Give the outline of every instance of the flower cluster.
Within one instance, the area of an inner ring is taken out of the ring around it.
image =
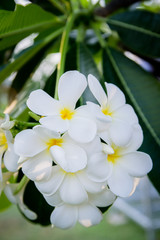
[[[53,211],[50,218],[52,224],[57,227],[65,229],[74,226],[77,221],[81,224],[88,227],[99,223],[102,218],[102,214],[99,208],[111,205],[115,200],[117,196],[126,197],[131,195],[135,188],[135,179],[145,175],[152,169],[152,162],[150,157],[145,153],[136,150],[141,146],[143,139],[143,134],[136,115],[132,107],[126,103],[125,97],[121,90],[113,84],[105,83],[106,90],[104,90],[97,79],[91,75],[88,76],[88,84],[84,75],[76,71],[70,71],[63,74],[59,80],[58,91],[58,96],[59,100],[54,99],[42,90],[36,90],[31,93],[27,101],[27,105],[30,110],[40,116],[39,124],[31,129],[24,130],[17,134],[14,141],[14,148],[15,153],[11,153],[13,145],[6,145],[6,138],[0,137],[0,144],[1,152],[6,151],[4,158],[4,163],[9,171],[15,171],[21,167],[23,172],[30,180],[34,181],[36,187],[42,193],[48,204],[54,207]],[[87,84],[97,103],[89,102],[79,107],[76,107],[78,101],[81,97],[87,86]],[[9,163],[10,154],[15,154],[16,158],[12,157],[12,162]]]

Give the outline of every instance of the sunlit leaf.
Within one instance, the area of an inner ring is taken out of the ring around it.
[[[142,55],[147,56],[156,57],[160,57],[160,14],[155,14],[150,12],[144,11],[136,10],[134,11],[130,11],[117,14],[109,18],[107,21],[109,25],[113,30],[117,31],[121,39],[126,46],[130,49]]]

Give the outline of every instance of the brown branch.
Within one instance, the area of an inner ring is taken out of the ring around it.
[[[138,2],[143,1],[141,0],[113,0],[107,4],[104,8],[100,8],[96,9],[95,13],[97,16],[106,17],[111,14],[117,10],[121,8],[126,8],[135,3]]]

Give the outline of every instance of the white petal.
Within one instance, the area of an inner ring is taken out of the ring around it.
[[[105,92],[102,87],[100,83],[93,75],[89,74],[88,77],[88,81],[89,87],[94,96],[97,100],[101,106],[106,105],[107,103],[107,97]]]
[[[52,195],[43,195],[45,199],[49,205],[54,206],[62,205],[63,202],[62,201],[59,194],[59,191],[58,191]]]
[[[131,152],[133,153],[129,153],[122,156],[121,157],[119,160],[121,163],[121,164],[131,176],[136,177],[141,177],[147,174],[152,168],[152,161],[149,155],[145,153],[141,152]]]
[[[88,143],[80,143],[79,146],[83,148],[87,154],[88,156],[89,157],[95,153],[103,151],[102,150],[102,145],[99,137],[97,136],[93,139],[94,140]]]
[[[112,165],[108,163],[106,155],[102,153],[97,153],[93,155],[92,155],[89,160],[86,171],[87,171],[87,174],[90,179],[96,182],[103,182],[107,180],[110,175],[112,171]]]
[[[18,170],[18,164],[19,156],[15,154],[14,149],[14,145],[12,144],[8,144],[8,148],[6,152],[5,151],[4,159],[4,163],[6,167],[9,171],[14,172]]]
[[[133,189],[134,181],[133,177],[129,176],[129,175],[126,170],[125,170],[117,164],[116,165],[113,169],[112,174],[108,180],[108,184],[111,191],[116,195],[122,197],[128,197],[131,193]]]
[[[106,115],[101,111],[101,107],[100,106],[96,104],[91,102],[87,102],[87,105],[89,110],[92,114],[92,115],[98,119],[98,120],[102,121],[103,124],[106,124],[112,121],[112,117],[108,116],[110,115]]]
[[[116,194],[115,196],[110,190],[106,188],[107,189],[105,189],[101,192],[97,194],[89,194],[89,201],[93,204],[99,207],[105,207],[110,205],[114,203],[112,202],[114,202],[116,198]]]
[[[43,151],[35,156],[30,158],[22,164],[22,170],[25,175],[30,179],[34,181],[40,181],[40,180],[48,178],[50,176],[52,167],[52,159],[48,151]]]
[[[52,224],[57,227],[59,228],[66,229],[73,227],[76,223],[78,216],[78,210],[76,206],[72,206],[65,204],[67,205],[58,206],[55,208],[51,215],[50,219]]]
[[[24,157],[31,157],[39,153],[45,149],[47,148],[47,146],[39,137],[33,130],[29,129],[22,131],[16,135],[14,144],[14,148],[17,155],[22,155]]]
[[[75,117],[70,124],[70,126],[68,130],[68,133],[72,139],[73,138],[76,141],[83,143],[85,143],[89,142],[93,140],[95,136],[97,131],[97,127],[95,122],[94,121],[87,118],[85,118]]]
[[[102,182],[103,183],[99,182],[95,182],[89,179],[85,171],[79,171],[81,172],[77,173],[77,176],[84,187],[85,188],[87,192],[92,193],[99,193],[104,188],[106,184]]]
[[[139,124],[135,124],[133,127],[133,131],[132,136],[127,146],[124,146],[121,151],[122,155],[123,154],[135,151],[140,147],[143,141],[143,133],[141,128]]]
[[[61,169],[59,166],[53,166],[51,170],[52,170],[52,171],[48,179],[38,182],[35,182],[35,184],[38,189],[41,193],[49,196],[49,195],[53,195],[59,188],[65,176],[65,174]]]
[[[49,129],[54,131],[63,133],[64,132],[68,130],[69,126],[69,121],[68,119],[64,120],[59,116],[61,115],[54,115],[56,116],[52,116],[44,117],[40,119],[40,123],[47,128],[49,128]]]
[[[39,137],[40,138],[44,141],[46,142],[50,139],[55,138],[59,138],[60,136],[60,134],[54,131],[49,130],[51,129],[45,128],[45,127],[41,125],[36,125],[38,126],[33,127],[33,130]]]
[[[125,98],[124,94],[123,93],[116,85],[109,83],[105,83],[107,91],[108,99],[108,105],[111,112],[115,111],[115,110],[124,105],[126,101]]]
[[[125,122],[128,122],[130,125],[138,123],[138,118],[134,110],[131,105],[127,104],[124,105],[115,111],[114,110],[113,117],[114,118],[115,118]]]
[[[94,206],[93,206],[90,204],[84,204],[80,206],[79,207],[79,213],[78,220],[80,224],[86,227],[90,227],[90,226],[98,224],[102,219],[102,214],[99,209]]]
[[[110,124],[109,132],[111,140],[115,145],[120,146],[124,146],[128,144],[132,136],[133,129],[130,125],[130,124],[115,120]]]
[[[87,163],[87,156],[84,150],[77,145],[64,143],[62,148],[58,146],[54,146],[50,148],[51,153],[57,164],[58,164],[67,172],[75,172],[80,170],[86,167]]]
[[[88,198],[88,196],[83,186],[78,179],[75,174],[66,174],[65,178],[59,190],[60,192],[61,199],[66,203],[73,204],[79,204],[86,201]]]
[[[59,106],[59,101],[58,101],[54,99],[50,96],[44,91],[40,89],[32,92],[31,93],[27,101],[27,105],[30,110],[39,115],[45,116],[50,115],[54,115],[58,111],[60,104]]]
[[[75,105],[78,100],[84,91],[87,85],[87,82],[85,76],[77,71],[68,71],[61,76],[59,80],[58,91],[59,100],[65,104],[65,105],[71,107],[73,110],[75,107]]]

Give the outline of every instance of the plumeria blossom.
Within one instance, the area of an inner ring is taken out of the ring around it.
[[[52,172],[49,178],[40,182],[35,182],[35,184],[39,191],[45,196],[50,196],[52,199],[52,205],[54,201],[55,207],[57,204],[57,199],[61,199],[63,203],[74,205],[80,204],[85,202],[88,201],[88,193],[94,194],[97,193],[101,192],[106,186],[106,185],[105,181],[97,181],[91,180],[90,176],[87,175],[87,171],[90,167],[90,166],[87,162],[87,167],[85,166],[81,169],[76,168],[71,173],[70,169],[66,170],[65,171],[61,164],[52,167]],[[85,151],[88,159],[90,155],[100,151],[102,148],[101,143],[99,137],[96,137],[93,141],[87,144],[86,149],[84,148]],[[73,139],[69,139],[69,144],[73,144]],[[91,176],[94,180],[94,171],[93,173],[93,177],[91,173],[90,174]],[[83,146],[83,144],[79,144],[79,148]],[[105,176],[105,180],[107,179],[107,176]],[[108,174],[107,170],[105,174]],[[76,159],[73,160],[76,161]],[[99,169],[96,170],[99,171]]]
[[[7,184],[4,189],[4,192],[10,202],[19,206],[20,209],[25,216],[31,220],[33,220],[37,219],[37,214],[32,211],[25,205],[23,201],[23,197],[26,185],[27,185],[27,181],[26,183],[23,187],[19,192],[15,194],[16,189],[19,183],[10,184],[10,183]]]
[[[109,83],[105,83],[106,88],[107,92],[107,96],[106,94],[99,82],[94,76],[90,74],[88,77],[88,81],[89,87],[91,91],[96,99],[98,101],[99,105],[96,104],[91,102],[87,102],[88,107],[92,113],[96,118],[98,126],[98,130],[100,137],[101,135],[101,131],[102,133],[106,131],[110,136],[112,138],[116,145],[122,146],[127,144],[132,136],[133,128],[132,126],[137,123],[138,123],[138,119],[133,109],[130,105],[126,103],[125,97],[123,93],[116,85]]]
[[[29,178],[34,181],[38,181],[48,179],[51,173],[52,169],[52,163],[59,165],[62,170],[61,172],[63,176],[66,172],[70,172],[70,173],[78,171],[86,167],[87,163],[87,156],[85,151],[74,142],[71,142],[68,134],[64,134],[63,136],[56,132],[44,127],[45,126],[38,125],[32,129],[28,129],[23,131],[16,135],[15,140],[14,148],[16,153],[20,156],[19,164],[21,164],[23,173]],[[54,168],[58,169],[58,166]]]
[[[14,144],[13,146],[14,141],[11,133],[10,130],[13,127],[14,123],[13,121],[9,121],[9,116],[7,115],[6,114],[5,119],[1,120],[0,121],[0,181],[2,182],[3,177],[2,176],[2,165],[4,164],[3,168],[4,167],[6,167],[9,171],[13,172],[17,171],[18,167],[17,163],[18,159],[18,156],[15,154],[14,149]],[[3,158],[3,163],[2,161]]]
[[[135,178],[140,178],[147,174],[152,168],[152,160],[148,154],[142,152],[136,151],[141,145],[143,140],[143,134],[140,126],[137,124],[133,126],[135,127],[131,138],[128,144],[122,147],[115,144],[115,142],[111,139],[109,134],[103,132],[102,138],[105,142],[103,145],[103,154],[96,154],[92,157],[91,161],[92,167],[92,171],[96,172],[98,167],[110,169],[109,178],[108,176],[107,182],[110,189],[115,195],[123,197],[127,197],[133,193],[133,188],[135,191],[134,182]],[[104,176],[97,176],[97,180],[102,181],[104,180]],[[90,173],[88,169],[89,175]]]
[[[98,224],[102,219],[102,214],[100,210],[96,207],[106,207],[110,205],[115,201],[116,197],[107,187],[102,190],[102,191],[97,194],[97,193],[88,194],[88,200],[85,202],[81,204],[74,205],[68,204],[63,202],[59,195],[56,194],[52,195],[44,195],[45,198],[48,203],[52,206],[56,206],[50,217],[51,223],[55,226],[64,229],[70,228],[72,227],[78,222],[82,225],[86,227],[90,227],[90,226]]]
[[[54,99],[42,90],[36,90],[31,93],[27,102],[27,106],[35,113],[41,115],[40,123],[46,127],[57,132],[63,133],[67,131],[70,137],[79,142],[84,142],[84,143],[92,141],[96,134],[97,127],[94,121],[90,115],[83,106],[76,109],[76,104],[78,100],[81,96],[87,86],[87,82],[85,76],[77,71],[68,71],[61,76],[59,80],[58,90],[58,94],[59,100]]]

